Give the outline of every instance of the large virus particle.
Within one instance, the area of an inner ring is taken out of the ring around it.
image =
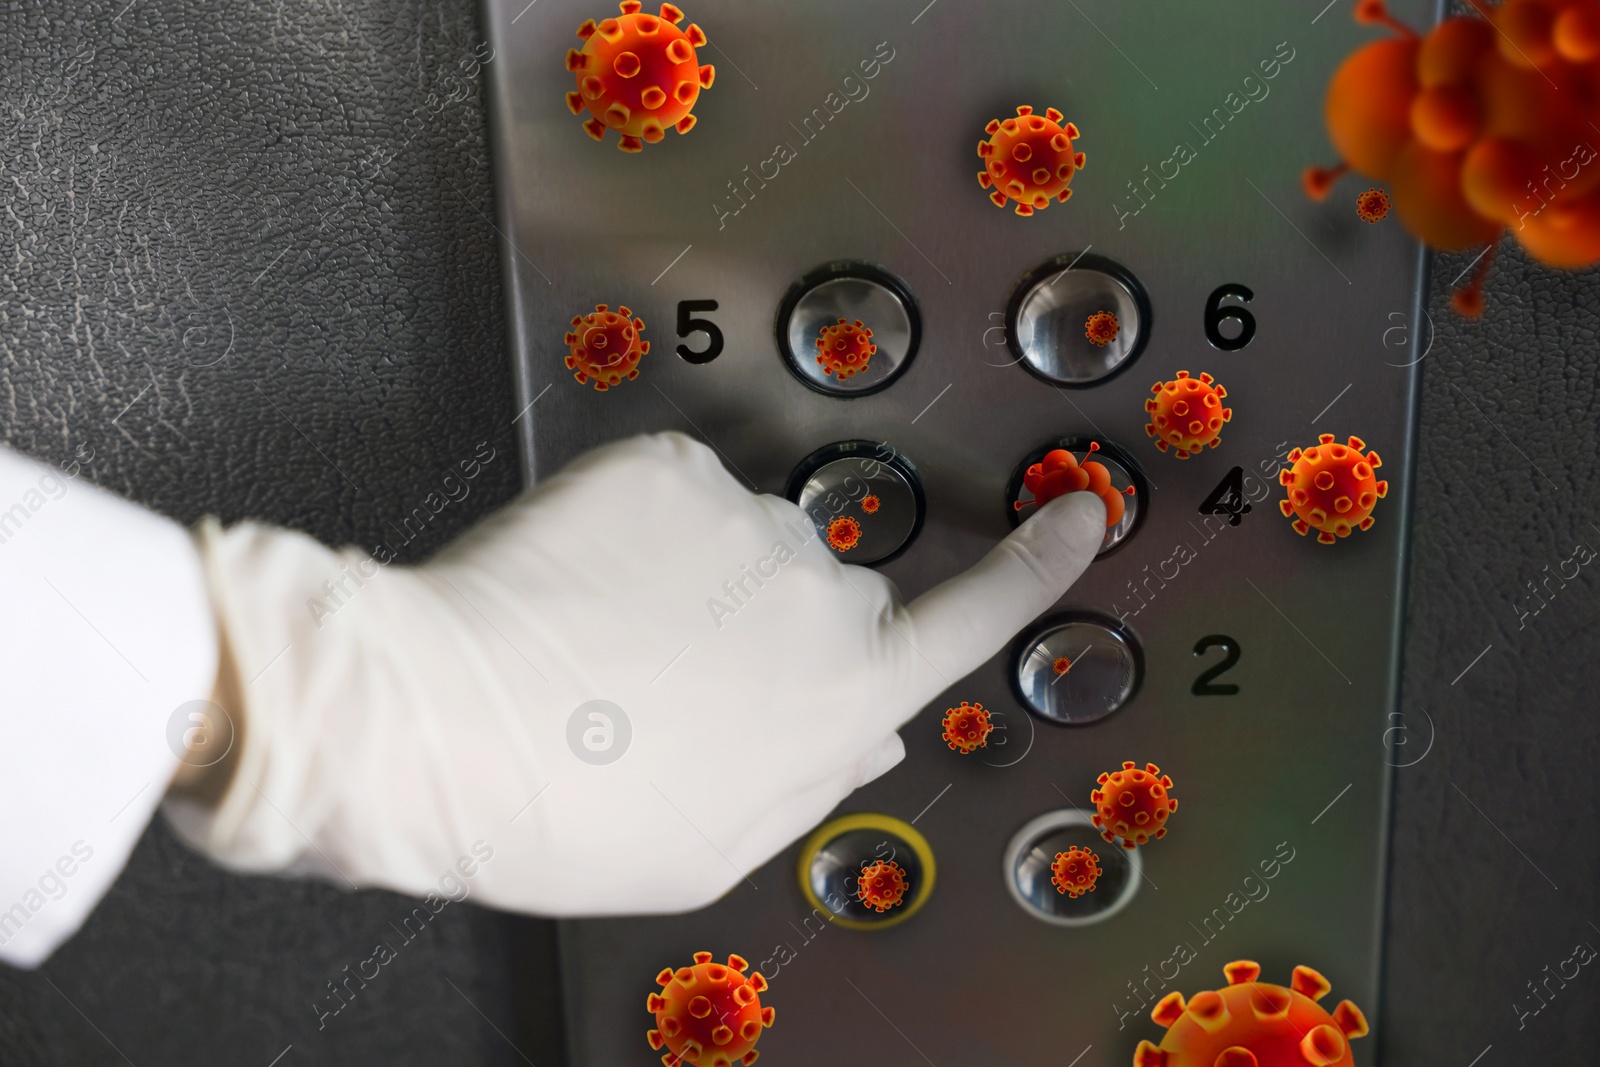
[[[1091,791],[1091,801],[1097,810],[1090,820],[1107,842],[1116,842],[1120,837],[1122,847],[1130,850],[1167,834],[1166,819],[1178,809],[1178,802],[1168,794],[1174,784],[1171,778],[1162,774],[1156,764],[1148,763],[1142,771],[1131,761],[1126,761],[1121,770],[1101,774],[1096,781],[1104,788]]]
[[[1257,981],[1261,967],[1253,961],[1237,960],[1222,968],[1229,984],[1220,990],[1199,992],[1186,1002],[1181,992],[1172,991],[1155,1005],[1150,1017],[1168,1030],[1159,1047],[1142,1040],[1134,1053],[1134,1067],[1355,1067],[1349,1041],[1369,1032],[1365,1016],[1350,1000],[1342,1000],[1331,1014],[1317,1003],[1332,989],[1326,977],[1308,966],[1295,966],[1290,988]]]
[[[1049,206],[1052,200],[1067,201],[1072,194],[1070,184],[1076,171],[1085,165],[1085,153],[1075,151],[1073,141],[1081,136],[1078,128],[1070,122],[1062,126],[1063,114],[1050,107],[1043,116],[1035,115],[1031,106],[1017,107],[1017,118],[990,121],[984,129],[991,136],[978,144],[977,153],[985,162],[985,170],[978,174],[979,185],[990,190],[990,199],[999,207],[1005,207],[1009,200],[1016,203],[1015,214],[1028,216]]]
[[[1116,315],[1106,311],[1098,311],[1089,316],[1086,321],[1085,332],[1086,339],[1095,347],[1103,347],[1114,341],[1121,330]]]
[[[1120,522],[1125,512],[1122,496],[1135,494],[1132,486],[1120,491],[1110,488],[1110,473],[1103,464],[1087,460],[1088,455],[1100,449],[1098,443],[1091,442],[1084,462],[1080,463],[1071,453],[1063,449],[1050,450],[1039,463],[1031,464],[1024,473],[1024,486],[1034,497],[1029,501],[1013,501],[1013,510],[1020,511],[1031,504],[1041,507],[1058,497],[1068,493],[1086,490],[1094,492],[1103,502],[1106,512],[1106,527],[1110,528]]]
[[[1164,452],[1172,448],[1177,458],[1185,459],[1207,447],[1217,448],[1223,424],[1231,420],[1232,410],[1221,405],[1228,391],[1216,382],[1209,373],[1202,372],[1198,379],[1190,377],[1186,370],[1179,370],[1174,380],[1154,383],[1150,391],[1155,395],[1145,401],[1145,409],[1152,419],[1145,427],[1146,434],[1153,438],[1158,449]]]
[[[1093,892],[1101,872],[1096,854],[1092,850],[1078,846],[1073,846],[1065,851],[1056,853],[1053,859],[1051,880],[1058,892],[1075,899],[1087,892]]]
[[[1482,290],[1494,249],[1506,227],[1529,254],[1548,266],[1572,270],[1600,263],[1600,170],[1592,136],[1600,117],[1600,10],[1593,0],[1508,0],[1495,6],[1473,2],[1476,14],[1447,18],[1422,37],[1390,16],[1382,0],[1359,0],[1354,9],[1357,22],[1387,27],[1395,35],[1363,46],[1347,58],[1331,80],[1324,110],[1329,137],[1343,162],[1332,168],[1309,167],[1303,178],[1307,193],[1321,200],[1339,177],[1352,170],[1386,183],[1400,222],[1424,243],[1446,251],[1486,247],[1473,278],[1452,297],[1457,312],[1473,318],[1483,311]]]
[[[1292,519],[1293,528],[1303,536],[1317,529],[1319,543],[1332,544],[1340,537],[1348,537],[1353,529],[1368,530],[1373,524],[1372,512],[1377,500],[1387,495],[1388,483],[1376,479],[1375,470],[1382,462],[1375,450],[1363,453],[1367,445],[1355,436],[1348,438],[1348,446],[1337,444],[1332,434],[1321,434],[1317,445],[1304,449],[1296,448],[1286,457],[1292,466],[1279,470],[1279,483],[1287,488],[1287,498],[1278,503],[1282,514]]]
[[[860,505],[862,511],[869,515],[874,514],[881,508],[881,501],[879,497],[874,494],[868,494],[861,500]]]
[[[764,1027],[773,1026],[775,1009],[761,1006],[759,994],[769,988],[759,971],[744,975],[748,963],[737,955],[729,955],[727,965],[714,963],[710,952],[695,952],[693,967],[665,968],[655,978],[662,991],[648,994],[647,1010],[655,1014],[657,1028],[649,1030],[646,1037],[653,1050],[669,1049],[661,1061],[668,1067],[679,1067],[685,1063],[702,1067],[728,1067],[753,1064],[759,1056],[754,1047]]]
[[[864,863],[857,877],[857,899],[877,912],[882,913],[901,904],[910,888],[903,870],[896,861],[880,861]]]
[[[870,359],[877,351],[877,346],[872,343],[873,332],[859,320],[851,321],[841,318],[836,323],[823,327],[815,343],[818,350],[817,363],[823,367],[825,376],[835,376],[842,381],[866,370]]]
[[[1385,190],[1373,187],[1358,195],[1356,203],[1357,217],[1370,224],[1374,224],[1386,218],[1390,209],[1390,198]]]
[[[826,529],[826,539],[830,547],[839,552],[851,550],[859,543],[862,533],[862,528],[858,520],[848,516],[841,516],[830,521]]]
[[[564,338],[570,352],[565,359],[566,367],[575,371],[574,378],[581,385],[593,378],[595,390],[603,391],[623,381],[638,378],[640,358],[649,352],[650,344],[641,338],[646,325],[624,305],[611,312],[606,304],[597,304],[594,313],[573,317]]]
[[[979,748],[986,746],[988,737],[994,728],[991,719],[991,713],[980,703],[969,703],[964,701],[958,706],[947,709],[942,720],[943,731],[942,736],[950,749],[969,754]]]
[[[585,43],[582,50],[568,49],[566,68],[575,73],[578,89],[566,93],[566,103],[573,115],[591,114],[582,126],[594,140],[603,140],[607,129],[618,131],[621,151],[640,152],[644,143],[660,142],[668,126],[686,134],[697,122],[692,110],[702,88],[709,89],[714,81],[714,67],[697,63],[696,48],[708,43],[704,32],[692,22],[685,31],[676,27],[685,14],[670,3],[663,3],[659,17],[641,13],[641,0],[622,0],[620,17],[585,21],[576,33]]]

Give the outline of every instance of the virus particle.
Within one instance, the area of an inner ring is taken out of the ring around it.
[[[1101,872],[1098,862],[1098,858],[1092,850],[1074,845],[1067,850],[1055,854],[1051,867],[1052,875],[1051,880],[1058,892],[1076,898],[1087,892],[1093,892]]]
[[[684,13],[670,3],[663,3],[659,17],[641,13],[641,0],[622,0],[620,18],[584,22],[576,33],[585,43],[582,50],[568,49],[566,68],[575,73],[578,89],[566,93],[566,104],[573,115],[591,114],[582,126],[593,139],[602,141],[608,128],[619,132],[621,151],[639,153],[644,144],[662,141],[667,126],[686,134],[697,122],[692,110],[701,89],[712,87],[715,68],[698,65],[695,49],[708,41],[700,27],[691,23],[686,31],[676,28]]]
[[[1057,676],[1065,675],[1070,671],[1072,664],[1070,659],[1065,656],[1058,656],[1052,663],[1052,671]]]
[[[574,379],[582,385],[592,378],[596,390],[604,391],[626,379],[631,381],[639,376],[639,359],[650,351],[650,344],[640,337],[646,325],[625,306],[620,306],[613,312],[604,304],[597,304],[594,313],[573,317],[564,338],[570,352],[565,359],[566,368],[575,370]]]
[[[1072,194],[1070,184],[1076,171],[1084,166],[1085,155],[1074,150],[1073,141],[1081,135],[1073,123],[1062,124],[1063,114],[1049,107],[1043,117],[1035,115],[1031,106],[1017,107],[1017,118],[990,121],[984,129],[991,136],[978,144],[977,153],[985,162],[985,170],[978,174],[979,184],[990,191],[990,200],[1003,209],[1009,200],[1016,201],[1015,214],[1029,216],[1049,206],[1052,200],[1067,201]]]
[[[693,967],[665,968],[655,978],[662,991],[648,994],[647,1010],[655,1014],[657,1028],[649,1030],[646,1037],[652,1050],[670,1049],[661,1061],[668,1067],[686,1063],[702,1067],[728,1067],[753,1064],[759,1055],[754,1048],[763,1028],[773,1026],[775,1009],[761,1006],[759,994],[767,990],[769,985],[759,971],[744,975],[748,963],[737,955],[730,955],[726,965],[714,963],[710,952],[695,952]]]
[[[817,363],[824,368],[825,376],[835,376],[842,381],[866,370],[870,359],[877,351],[877,346],[871,342],[874,333],[859,320],[851,321],[841,318],[834,324],[823,327],[815,343],[818,350]]]
[[[979,748],[986,746],[988,737],[992,731],[991,714],[981,703],[970,703],[963,701],[959,706],[950,708],[945,713],[942,720],[943,738],[950,749],[969,754]]]
[[[1020,511],[1031,503],[1042,507],[1054,499],[1068,493],[1086,490],[1094,492],[1105,504],[1107,529],[1114,526],[1123,518],[1125,507],[1122,496],[1135,494],[1132,486],[1120,491],[1111,489],[1109,472],[1102,463],[1087,461],[1087,455],[1099,450],[1099,444],[1092,441],[1082,464],[1066,450],[1056,449],[1047,453],[1040,462],[1030,465],[1024,474],[1024,487],[1034,496],[1032,501],[1013,501],[1013,510]]]
[[[1368,530],[1374,523],[1371,513],[1378,499],[1387,496],[1388,483],[1376,479],[1375,470],[1382,462],[1375,450],[1362,455],[1366,444],[1357,437],[1348,437],[1348,446],[1337,444],[1332,434],[1321,434],[1317,445],[1304,449],[1296,448],[1286,457],[1292,466],[1280,470],[1279,483],[1288,488],[1287,499],[1278,502],[1282,515],[1292,518],[1293,529],[1303,536],[1316,528],[1319,543],[1331,544],[1341,537],[1348,537],[1353,529]]]
[[[1089,342],[1097,347],[1103,347],[1115,340],[1121,330],[1116,315],[1110,312],[1099,311],[1089,316],[1086,322],[1085,335]]]
[[[1225,388],[1217,384],[1210,374],[1202,372],[1198,379],[1190,377],[1186,370],[1179,370],[1174,380],[1155,383],[1151,388],[1153,397],[1145,401],[1145,408],[1152,420],[1144,426],[1147,435],[1154,439],[1156,447],[1163,452],[1173,448],[1178,459],[1185,459],[1207,447],[1215,448],[1219,445],[1222,425],[1231,420],[1232,409],[1223,407],[1221,401],[1228,396]]]
[[[1311,967],[1295,966],[1290,988],[1257,981],[1261,967],[1251,960],[1230,961],[1223,969],[1229,984],[1220,990],[1199,992],[1186,1003],[1182,993],[1174,990],[1157,1003],[1150,1014],[1154,1022],[1168,1030],[1159,1047],[1141,1040],[1134,1057],[1134,1067],[1355,1067],[1348,1040],[1366,1035],[1369,1026],[1361,1011],[1350,1000],[1342,1000],[1331,1014],[1317,1003],[1332,989],[1327,979]]]
[[[1168,795],[1174,784],[1153,762],[1140,771],[1132,761],[1123,762],[1123,770],[1101,774],[1096,781],[1104,788],[1091,791],[1091,801],[1097,810],[1090,820],[1108,843],[1121,838],[1122,848],[1130,849],[1166,835],[1165,821],[1177,809],[1178,801]]]
[[[869,515],[874,514],[881,508],[881,502],[879,497],[874,494],[869,494],[861,500],[860,505],[862,511]]]
[[[862,534],[861,524],[854,517],[842,516],[831,520],[826,529],[826,538],[830,547],[841,552],[850,550],[858,544]]]
[[[893,860],[864,863],[857,878],[857,899],[877,912],[882,913],[901,904],[910,888],[902,868]]]
[[[1530,255],[1551,268],[1576,269],[1600,263],[1600,172],[1590,134],[1599,117],[1592,88],[1600,74],[1600,14],[1592,0],[1507,0],[1495,6],[1472,2],[1475,13],[1447,18],[1422,36],[1391,17],[1382,0],[1357,0],[1356,22],[1386,27],[1394,35],[1367,44],[1347,57],[1329,84],[1324,113],[1329,137],[1343,162],[1332,168],[1308,167],[1302,180],[1308,195],[1321,200],[1340,177],[1353,170],[1385,184],[1400,222],[1424,243],[1441,250],[1494,249],[1507,228]],[[1484,308],[1482,292],[1492,255],[1483,255],[1472,279],[1451,298],[1457,313],[1475,318]]]
[[[1374,187],[1367,190],[1357,197],[1356,208],[1358,217],[1369,224],[1374,224],[1387,217],[1390,207],[1390,198],[1384,190]]]

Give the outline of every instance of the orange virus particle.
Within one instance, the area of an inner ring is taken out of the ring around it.
[[[1374,224],[1387,217],[1390,207],[1390,198],[1384,190],[1374,187],[1367,190],[1357,196],[1356,207],[1358,217],[1370,224]]]
[[[910,888],[902,868],[893,860],[864,863],[857,878],[857,899],[880,914],[901,904]]]
[[[969,754],[979,748],[986,746],[988,737],[994,728],[991,719],[991,713],[980,703],[969,703],[964,701],[958,706],[947,709],[942,720],[943,738],[950,749]]]
[[[866,370],[870,359],[877,351],[877,346],[871,342],[874,333],[859,320],[849,321],[840,317],[836,324],[824,326],[815,344],[818,350],[817,363],[824,368],[825,376],[835,376],[842,381]]]
[[[1077,127],[1069,122],[1062,126],[1063,114],[1050,107],[1043,116],[1035,115],[1031,106],[1017,107],[1017,117],[990,121],[984,129],[991,136],[978,144],[977,153],[985,162],[985,170],[978,174],[979,184],[990,191],[990,200],[1003,209],[1010,200],[1016,202],[1015,213],[1024,217],[1048,207],[1052,200],[1066,201],[1072,196],[1070,184],[1076,171],[1084,166],[1085,154],[1074,150],[1073,141],[1081,136]]]
[[[869,494],[861,500],[860,505],[862,511],[869,515],[874,514],[881,508],[881,502],[879,497],[874,494]]]
[[[1376,479],[1375,470],[1382,462],[1375,450],[1363,454],[1366,444],[1357,437],[1348,437],[1348,446],[1337,444],[1332,434],[1321,434],[1317,445],[1305,449],[1295,448],[1287,457],[1292,466],[1280,470],[1279,483],[1288,488],[1287,499],[1278,502],[1283,515],[1292,518],[1293,529],[1303,536],[1316,528],[1319,543],[1332,544],[1337,538],[1348,537],[1353,529],[1368,530],[1374,523],[1371,513],[1378,499],[1387,496],[1388,483]]]
[[[1226,388],[1217,384],[1210,374],[1202,372],[1198,379],[1190,377],[1186,370],[1179,370],[1174,380],[1155,383],[1151,388],[1153,397],[1145,401],[1145,409],[1152,417],[1145,427],[1146,434],[1154,439],[1156,447],[1163,452],[1172,447],[1178,459],[1185,459],[1207,447],[1215,448],[1219,445],[1222,425],[1231,420],[1232,409],[1223,407],[1221,401],[1228,396]]]
[[[575,370],[574,379],[582,385],[593,378],[595,390],[603,391],[625,380],[638,378],[640,358],[649,352],[650,344],[641,338],[646,325],[625,306],[620,306],[613,312],[604,304],[597,304],[594,313],[573,317],[564,339],[570,351],[565,361],[566,368]]]
[[[848,516],[842,516],[831,520],[826,529],[826,538],[830,547],[841,552],[850,550],[858,544],[862,533],[861,524],[855,519]]]
[[[1076,898],[1087,892],[1093,892],[1101,872],[1098,862],[1098,858],[1092,850],[1078,846],[1073,846],[1067,850],[1056,853],[1053,860],[1051,880],[1058,892]]]
[[[1087,490],[1094,492],[1105,504],[1107,529],[1114,526],[1123,518],[1125,507],[1122,496],[1135,494],[1132,486],[1120,491],[1110,488],[1110,471],[1101,463],[1086,460],[1088,455],[1100,449],[1098,443],[1091,442],[1082,465],[1069,451],[1058,449],[1049,451],[1039,463],[1031,464],[1024,474],[1024,487],[1034,496],[1032,501],[1013,501],[1013,510],[1020,511],[1031,503],[1042,507],[1057,497],[1073,492]]]
[[[1365,45],[1347,57],[1330,82],[1324,111],[1329,137],[1343,162],[1332,168],[1308,167],[1302,182],[1311,197],[1322,200],[1337,179],[1352,170],[1386,184],[1401,223],[1426,244],[1446,251],[1496,246],[1506,228],[1532,257],[1552,268],[1579,269],[1600,262],[1600,163],[1596,162],[1593,133],[1600,112],[1600,10],[1592,0],[1506,0],[1496,6],[1473,2],[1477,14],[1447,18],[1422,36],[1392,18],[1382,0],[1359,0],[1354,9],[1356,22],[1386,27],[1394,35]],[[1483,255],[1472,279],[1452,296],[1456,311],[1471,318],[1480,314],[1491,253]]]
[[[622,0],[620,17],[585,21],[576,33],[585,43],[582,50],[568,49],[565,66],[576,75],[578,89],[566,93],[566,104],[573,115],[591,114],[582,126],[593,139],[602,141],[608,128],[619,132],[621,151],[639,153],[644,144],[662,141],[667,126],[686,134],[697,122],[692,110],[701,89],[712,87],[715,68],[698,65],[695,49],[708,43],[704,32],[692,22],[685,31],[676,27],[685,14],[670,3],[662,4],[659,17],[641,13],[641,0]]]
[[[652,1050],[668,1049],[661,1062],[668,1067],[680,1067],[684,1062],[699,1067],[728,1067],[753,1064],[759,1055],[754,1048],[763,1028],[773,1026],[775,1009],[761,1006],[759,994],[768,990],[768,983],[759,972],[744,973],[749,963],[737,955],[729,955],[727,965],[714,963],[710,952],[695,952],[693,967],[665,968],[655,978],[662,991],[648,994],[646,1009],[656,1015],[656,1029],[649,1030],[646,1037]]]
[[[1097,810],[1090,820],[1107,842],[1115,842],[1119,837],[1123,848],[1130,850],[1167,834],[1166,819],[1178,809],[1178,802],[1168,794],[1173,787],[1172,779],[1162,774],[1156,764],[1148,763],[1142,771],[1132,761],[1126,761],[1122,770],[1101,774],[1096,781],[1104,788],[1091,791],[1091,801]]]
[[[1091,315],[1086,322],[1085,335],[1089,342],[1097,347],[1103,347],[1115,340],[1121,330],[1116,315],[1110,312],[1098,311]]]
[[[1055,659],[1052,664],[1052,670],[1055,675],[1059,676],[1064,675],[1070,671],[1072,664],[1070,659],[1065,656],[1060,656]]]
[[[1186,1003],[1181,991],[1170,992],[1152,1008],[1152,1021],[1168,1029],[1159,1047],[1146,1040],[1135,1050],[1134,1067],[1355,1067],[1349,1041],[1366,1035],[1369,1027],[1363,1014],[1350,1000],[1342,1000],[1331,1014],[1317,1003],[1331,990],[1331,983],[1311,967],[1295,966],[1290,988],[1257,981],[1261,967],[1253,961],[1237,960],[1222,968],[1229,984],[1220,990],[1199,992]]]

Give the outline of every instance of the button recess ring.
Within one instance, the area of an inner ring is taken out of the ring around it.
[[[806,841],[800,851],[797,871],[802,893],[813,907],[831,916],[834,923],[852,929],[879,929],[905,921],[917,912],[927,900],[935,884],[936,864],[933,852],[924,836],[908,823],[883,814],[863,812],[841,816],[819,827]],[[859,879],[865,873],[872,881],[863,888]]]
[[[1108,717],[1132,700],[1143,678],[1142,650],[1130,632],[1112,619],[1088,612],[1071,612],[1053,616],[1024,633],[1013,649],[1011,678],[1013,691],[1019,702],[1039,719],[1059,725],[1086,725]]]

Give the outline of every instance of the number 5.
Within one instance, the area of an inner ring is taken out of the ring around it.
[[[697,352],[682,344],[677,345],[676,351],[679,356],[691,364],[706,364],[720,355],[724,346],[724,337],[719,327],[708,319],[693,317],[691,313],[717,310],[719,304],[714,300],[691,300],[679,302],[677,306],[677,336],[685,338],[697,332],[706,333],[709,345],[702,351]]]

